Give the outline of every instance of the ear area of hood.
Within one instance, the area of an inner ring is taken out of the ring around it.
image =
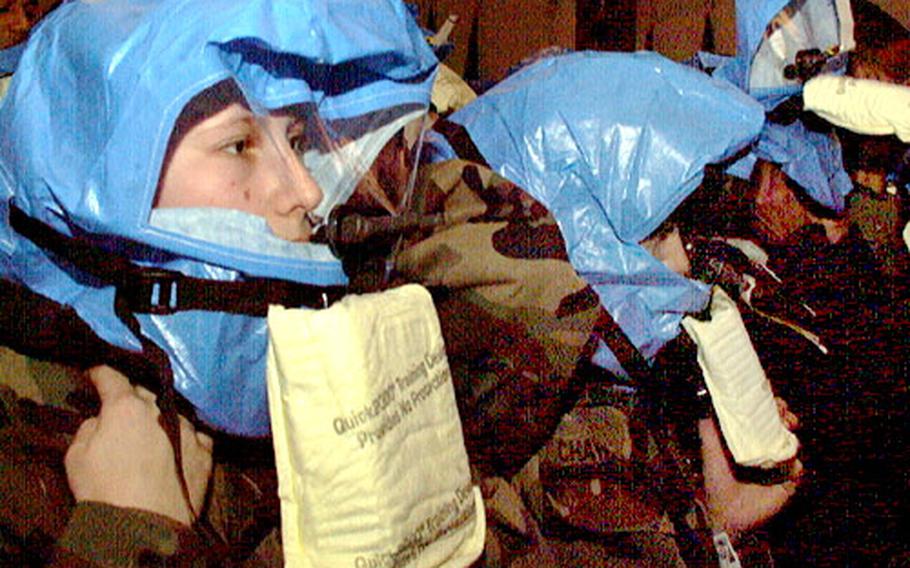
[[[728,83],[653,53],[580,52],[547,58],[517,72],[452,115],[449,120],[464,126],[477,148],[494,171],[526,190],[549,209],[559,224],[573,268],[595,289],[603,305],[646,358],[653,358],[662,346],[679,333],[679,322],[685,313],[703,309],[709,298],[708,287],[672,272],[640,245],[702,181],[704,166],[734,155],[757,138],[764,121],[764,110],[756,101]],[[593,362],[625,377],[626,373],[607,345],[600,345]]]

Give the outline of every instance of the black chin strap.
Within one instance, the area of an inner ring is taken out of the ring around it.
[[[317,286],[270,278],[251,278],[241,281],[217,281],[188,276],[176,271],[138,265],[122,255],[103,249],[86,238],[63,235],[50,226],[29,216],[10,202],[9,220],[11,227],[41,248],[65,260],[83,272],[116,287],[118,297],[131,312],[165,315],[188,310],[213,311],[264,317],[270,304],[318,309],[328,306],[346,293],[344,286]]]

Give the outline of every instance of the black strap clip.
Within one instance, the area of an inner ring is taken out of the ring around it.
[[[117,291],[126,301],[131,310],[137,313],[147,313],[157,315],[170,315],[179,310],[179,297],[180,283],[184,276],[177,272],[168,270],[151,268],[143,268],[129,275],[122,284],[117,287]]]

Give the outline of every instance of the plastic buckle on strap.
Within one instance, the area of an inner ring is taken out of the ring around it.
[[[176,312],[178,305],[178,282],[184,277],[180,273],[158,269],[148,269],[144,268],[136,275],[128,280],[121,290],[125,295],[131,308],[136,312],[160,315],[168,315]]]

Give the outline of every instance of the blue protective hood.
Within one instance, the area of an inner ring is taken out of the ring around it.
[[[747,92],[770,110],[791,96],[801,91],[801,83],[795,79],[789,79],[784,76],[784,66],[793,63],[799,51],[815,48],[823,52],[835,47],[845,52],[854,47],[852,31],[853,23],[849,0],[736,0],[737,55],[729,59],[715,71],[714,75],[726,79]],[[844,56],[831,61],[831,65],[846,63]],[[842,73],[842,65],[836,68]]]
[[[217,82],[233,77],[254,108],[271,109],[302,102],[315,102],[325,121],[344,119],[403,105],[427,107],[437,62],[415,22],[401,2],[394,0],[88,0],[64,4],[46,17],[32,33],[0,112],[0,275],[19,282],[56,301],[73,307],[106,342],[136,351],[140,345],[113,313],[114,289],[66,269],[9,227],[6,203],[10,197],[23,211],[69,235],[88,234],[101,238],[102,244],[140,261],[204,278],[234,280],[249,276],[274,277],[321,285],[345,283],[341,263],[325,254],[309,260],[251,253],[163,230],[148,223],[168,140],[177,116],[190,98]],[[235,433],[255,435],[268,433],[265,381],[266,329],[265,319],[208,312],[186,312],[170,316],[140,316],[143,331],[170,354],[176,386],[213,425]],[[140,247],[123,247],[124,242],[140,243]]]
[[[754,93],[750,90],[750,74],[751,66],[770,22],[787,5],[789,0],[736,0],[737,56],[723,59],[723,64],[716,69],[713,76],[722,77],[752,95],[769,109],[774,107],[782,100],[799,92],[799,88],[796,83],[785,80],[782,73],[777,88],[771,88],[766,91]]]
[[[728,172],[748,180],[758,158],[779,164],[784,173],[800,185],[815,202],[835,212],[842,212],[846,204],[845,198],[853,188],[853,184],[843,165],[841,145],[833,133],[815,131],[808,129],[800,119],[788,125],[766,123],[759,139],[752,152],[733,165]]]
[[[759,133],[765,116],[759,104],[727,83],[652,53],[631,54],[583,52],[542,60],[514,74],[449,118],[465,126],[476,146],[493,169],[529,192],[551,210],[561,229],[573,267],[595,288],[606,308],[645,357],[652,358],[663,345],[678,334],[681,317],[704,307],[710,293],[706,286],[673,273],[640,245],[701,182],[705,165],[728,158],[753,140]],[[602,345],[595,361],[617,372],[622,372],[612,354]]]
[[[793,62],[795,55],[800,50],[814,48],[824,51],[837,47],[843,51],[853,48],[852,19],[849,2],[845,0],[736,0],[738,45],[736,57],[730,58],[713,58],[714,76],[726,79],[758,100],[769,111],[785,100],[800,93],[802,86],[798,81],[784,78],[783,66]],[[787,175],[805,189],[811,198],[826,208],[839,212],[845,208],[845,197],[852,189],[852,183],[842,164],[840,144],[832,134],[811,131],[798,118],[794,123],[787,125],[767,123],[754,151],[732,167],[729,173],[748,179],[757,158],[780,164]],[[829,72],[843,73],[845,66],[845,54],[839,59],[832,60]],[[779,34],[767,36],[766,31],[780,29]],[[792,32],[787,33],[787,22],[794,22]]]

